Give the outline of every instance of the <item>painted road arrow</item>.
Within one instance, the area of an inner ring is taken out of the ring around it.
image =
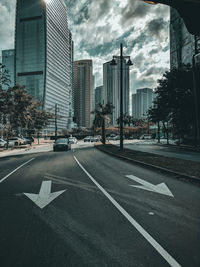
[[[43,181],[41,186],[39,194],[25,193],[23,193],[39,207],[42,209],[55,199],[60,195],[66,191],[67,190],[63,190],[51,193],[51,189],[52,181]]]
[[[161,183],[157,185],[152,184],[133,175],[126,175],[127,178],[129,178],[134,181],[143,185],[130,185],[130,186],[138,188],[145,190],[154,192],[165,195],[172,197],[174,197],[174,196],[165,183]]]

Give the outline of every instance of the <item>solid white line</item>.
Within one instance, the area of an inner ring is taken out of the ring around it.
[[[181,265],[164,249],[148,232],[134,219],[129,215],[123,207],[119,205],[117,201],[97,182],[87,171],[81,164],[74,155],[74,158],[83,171],[84,171],[91,180],[101,191],[111,202],[123,215],[138,231],[154,248],[169,264],[170,265],[174,267],[181,267]]]
[[[29,160],[18,167],[7,175],[0,180],[0,184],[1,183],[5,180],[11,175],[24,166],[36,158],[33,158]]]

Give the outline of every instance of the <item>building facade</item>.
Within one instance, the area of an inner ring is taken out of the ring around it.
[[[192,65],[192,58],[195,52],[195,44],[197,48],[197,50],[200,50],[200,38],[190,34],[187,29],[185,25],[183,20],[175,9],[171,8],[170,11],[170,66],[171,68],[175,67],[177,68],[182,64],[188,64],[188,63]],[[197,60],[200,62],[200,59]]]
[[[117,125],[117,124],[116,120],[119,118],[120,114],[120,59],[116,59],[116,61],[117,65],[115,66],[110,65],[111,61],[107,62],[103,64],[103,94],[104,104],[108,103],[112,103],[115,107],[111,116],[110,114],[110,124],[113,125]],[[125,114],[129,114],[129,95],[130,91],[129,87],[129,68],[126,64],[125,60],[124,59],[123,66],[123,113]]]
[[[155,94],[152,89],[148,88],[144,88],[140,89],[137,89],[137,90],[136,94],[132,94],[132,114],[134,118],[139,119],[144,119],[147,117],[147,113],[148,109],[152,106],[154,98],[155,98]]]
[[[93,78],[93,67],[92,60],[77,60],[79,61],[74,61],[73,67],[74,67],[73,73],[74,77],[73,83],[74,87],[74,114],[76,121],[77,125],[81,127],[85,127],[90,128],[92,125],[91,113],[92,109],[93,87],[94,83]]]
[[[57,122],[58,130],[66,129],[69,123],[70,113],[70,91],[72,91],[72,85],[70,81],[71,70],[70,57],[70,33],[68,28],[67,13],[65,2],[62,0],[53,0],[49,1],[39,0],[17,0],[16,13],[15,51],[15,84],[26,85],[26,90],[36,99],[41,101],[45,109],[51,110],[53,113],[56,103],[58,108],[58,118]],[[53,132],[53,125],[48,129]]]
[[[13,87],[14,85],[14,60],[15,50],[13,49],[9,49],[11,50],[2,50],[2,65],[5,66],[5,70],[8,71],[10,82],[9,86]],[[2,85],[2,88],[5,90],[9,87],[5,85]]]
[[[99,86],[95,88],[95,109],[97,109],[100,107],[97,105],[101,104],[104,104],[103,93],[103,86]]]

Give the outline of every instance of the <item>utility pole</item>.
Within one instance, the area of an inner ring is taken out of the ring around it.
[[[57,139],[57,104],[55,104],[55,142]]]
[[[120,149],[122,152],[123,148],[123,62],[128,67],[134,64],[132,62],[130,59],[130,56],[123,56],[123,45],[121,42],[120,47],[120,56],[113,56],[113,58],[110,64],[110,65],[114,66],[118,65],[117,64],[115,60],[115,59],[119,59],[120,61]],[[126,60],[126,59],[128,59],[127,63]]]
[[[120,47],[120,149],[122,152],[123,148],[123,45],[121,42]]]

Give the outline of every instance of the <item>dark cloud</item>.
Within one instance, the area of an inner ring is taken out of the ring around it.
[[[148,23],[147,28],[147,30],[151,35],[159,37],[162,30],[164,30],[166,27],[166,23],[164,19],[162,18],[157,18],[152,20]]]
[[[163,75],[163,73],[168,69],[160,67],[155,67],[154,66],[150,67],[145,73],[146,78],[147,77],[153,75]]]
[[[137,1],[129,0],[127,6],[121,9],[121,15],[122,15],[121,19],[121,23],[124,25],[131,23],[132,20],[132,24],[135,19],[144,17],[149,12],[150,6],[142,2]]]

